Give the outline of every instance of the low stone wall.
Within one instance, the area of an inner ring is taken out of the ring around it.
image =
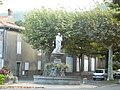
[[[38,75],[34,75],[33,77],[34,79],[34,83],[43,84],[53,84],[64,85],[68,85],[66,84],[71,85],[80,85],[80,80],[78,78],[74,78],[62,77],[47,77]]]
[[[89,72],[85,71],[83,72],[81,72],[81,79],[85,78],[90,79],[92,79],[92,76],[93,72]]]

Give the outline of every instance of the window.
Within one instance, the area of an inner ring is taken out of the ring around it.
[[[29,70],[29,63],[27,62],[25,62],[25,70]]]
[[[96,70],[95,73],[103,73],[103,70]]]
[[[17,54],[21,54],[21,34],[17,34]]]
[[[38,61],[38,70],[41,70],[41,61]]]
[[[70,65],[69,66],[69,69],[65,72],[73,72],[73,58],[71,57],[66,57],[66,64]]]

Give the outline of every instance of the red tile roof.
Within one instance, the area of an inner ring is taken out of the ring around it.
[[[14,19],[10,16],[0,16],[0,27],[8,27],[21,30],[24,30],[26,28],[16,25]]]

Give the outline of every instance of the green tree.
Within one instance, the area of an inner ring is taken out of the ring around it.
[[[78,12],[68,12],[64,10],[54,10],[42,8],[41,10],[36,9],[31,11],[26,14],[25,19],[25,25],[26,31],[25,29],[24,33],[27,37],[27,41],[35,48],[39,50],[40,49],[45,50],[43,51],[51,53],[54,47],[53,48],[53,43],[52,43],[55,39],[56,34],[59,32],[63,35],[64,45],[63,43],[64,48],[67,53],[74,54],[78,56],[80,56],[80,53],[90,54],[98,51],[102,51],[109,50],[109,57],[108,80],[113,79],[112,74],[112,62],[113,50],[114,50],[119,46],[120,40],[120,25],[118,21],[113,17],[115,13],[114,11],[107,8],[104,10],[100,8],[96,8],[96,9],[90,11]]]
[[[113,70],[112,66],[113,50],[119,45],[120,41],[119,38],[120,40],[120,26],[119,22],[115,19],[114,20],[113,16],[115,12],[112,10],[107,9],[105,10],[98,9],[96,10],[94,11],[96,12],[92,11],[91,12],[96,14],[91,14],[94,15],[89,19],[92,19],[91,22],[92,20],[91,24],[94,23],[96,23],[92,25],[94,25],[94,27],[91,31],[90,29],[90,34],[91,32],[90,36],[89,34],[90,38],[92,33],[93,35],[92,34],[92,38],[91,39],[95,40],[97,42],[101,43],[103,46],[104,47],[108,49],[109,50],[109,54],[108,69],[108,80],[109,80],[113,79],[113,75],[112,70]],[[95,18],[91,18],[93,17]]]
[[[120,4],[108,3],[106,4],[113,10],[115,10],[115,13],[113,14],[114,18],[118,20],[119,22],[120,20]]]
[[[97,18],[94,18],[95,13],[94,15],[91,11],[84,12],[86,11],[82,12],[78,12],[74,13],[74,21],[72,29],[66,32],[67,40],[64,41],[67,41],[63,44],[65,44],[65,47],[63,48],[67,49],[67,53],[70,52],[68,53],[72,53],[79,56],[81,52],[82,53],[87,54],[92,54],[98,51],[103,51],[104,47],[103,49],[102,45],[99,45],[101,44],[97,42],[97,44],[94,40],[90,39],[94,36],[92,32],[90,31],[92,30],[96,27],[93,27],[97,24],[94,22],[93,23],[94,19],[96,21]]]
[[[15,21],[15,24],[19,26],[24,26],[24,22],[21,20],[17,20],[19,21]]]
[[[84,51],[90,53],[97,50],[97,47],[99,51],[105,51],[109,50],[109,54],[108,75],[108,80],[113,79],[112,68],[112,61],[113,51],[117,49],[119,45],[120,41],[120,23],[114,17],[115,11],[111,10],[108,8],[105,9],[107,10],[103,10],[103,9],[99,7],[95,9],[90,11],[82,12],[83,13],[78,12],[78,16],[75,21],[76,21],[74,25],[75,25],[73,31],[69,32],[72,37],[73,35],[72,41],[72,45],[68,46],[74,48],[72,49],[71,50],[79,50],[80,52],[80,47],[82,47]],[[81,39],[83,43],[83,45],[82,46]],[[96,47],[93,46],[95,45]],[[68,49],[70,50],[70,48]],[[80,53],[79,51],[78,53]]]
[[[4,1],[0,0],[0,5],[4,4],[2,2]]]
[[[115,52],[113,58],[113,62],[114,60],[113,65],[113,69],[116,70],[120,68],[120,52]]]
[[[64,11],[65,10],[56,10],[41,8],[43,9],[37,10],[39,9],[35,9],[29,12],[25,15],[25,26],[26,30],[24,31],[24,35],[27,36],[27,42],[29,42],[33,47],[34,48],[39,50],[40,49],[44,50],[46,52],[50,53],[52,52],[54,47],[53,46],[53,42],[55,39],[55,37],[59,31],[63,36],[63,40],[65,38],[64,33],[69,30],[70,30],[72,26],[71,23],[73,23],[72,20],[72,13]]]
[[[51,52],[53,49],[53,42],[58,32],[60,32],[63,36],[64,38],[64,32],[65,32],[69,29],[71,25],[70,25],[72,21],[71,20],[72,16],[70,15],[66,12],[62,10],[59,11],[57,10],[54,11],[54,10],[42,8],[41,10],[36,10],[38,9],[28,12],[25,17],[25,27],[26,29],[24,33],[28,38],[28,42],[33,45],[33,47],[37,49],[41,49],[46,51],[46,50]]]

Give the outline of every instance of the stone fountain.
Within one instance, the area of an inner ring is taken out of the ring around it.
[[[44,68],[44,74],[42,76],[38,75],[34,75],[33,77],[34,79],[34,83],[45,84],[57,84],[62,85],[67,84],[71,85],[70,84],[72,85],[75,84],[79,85],[80,84],[80,80],[77,78],[72,78],[65,76],[65,72],[67,68],[69,68],[69,66],[68,66],[64,63],[62,63],[62,58],[64,55],[65,54],[61,52],[61,47],[62,35],[61,37],[59,32],[58,35],[56,37],[56,47],[53,51],[51,55],[51,56],[53,59],[51,63],[47,63]]]

